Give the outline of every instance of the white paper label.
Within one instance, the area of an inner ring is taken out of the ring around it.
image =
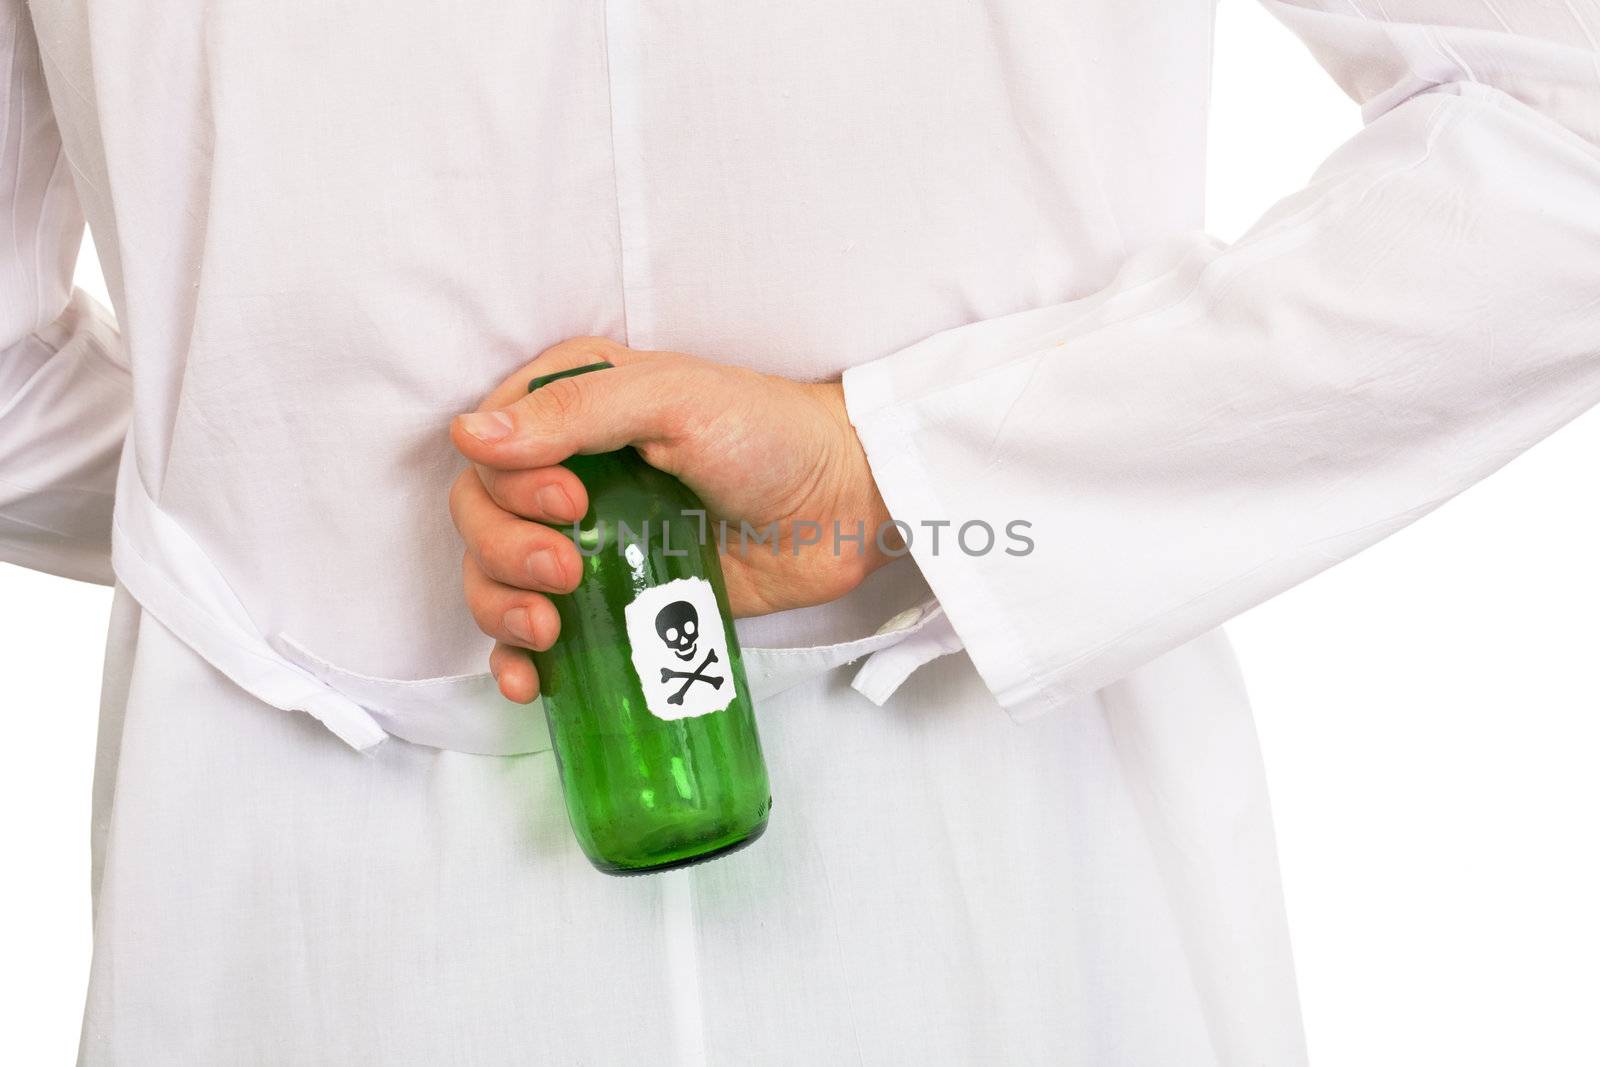
[[[661,719],[676,720],[724,710],[735,698],[733,675],[730,668],[725,625],[719,611],[712,586],[705,578],[681,578],[643,591],[625,608],[625,623],[633,664],[650,712]]]

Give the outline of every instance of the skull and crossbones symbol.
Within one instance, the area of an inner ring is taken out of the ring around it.
[[[692,662],[695,656],[699,637],[699,622],[697,609],[688,601],[674,601],[661,609],[655,620],[656,632],[666,647],[681,661]],[[666,698],[669,704],[681,705],[687,692],[697,682],[707,683],[714,689],[719,689],[724,679],[706,674],[707,669],[718,660],[715,649],[708,649],[705,657],[698,667],[688,671],[679,671],[661,667],[661,682],[665,684],[675,679],[682,679],[683,683],[676,692]]]

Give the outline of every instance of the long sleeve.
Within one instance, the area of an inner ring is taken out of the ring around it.
[[[1600,8],[1594,0],[1458,3],[1442,0],[1308,0],[1268,4],[1364,108],[1365,128],[1229,248],[1201,236],[1134,256],[1106,289],[1085,299],[957,328],[845,374],[846,400],[891,513],[913,526],[912,551],[981,674],[1011,715],[1023,720],[1103,685],[1416,520],[1600,400]],[[966,555],[946,528],[938,553],[921,522],[983,520],[997,529],[1022,519],[1034,550],[1008,538],[988,554]]]
[[[118,459],[129,419],[130,383],[111,318],[90,297],[71,288],[72,271],[85,225],[46,90],[38,47],[23,0],[4,0],[0,13],[0,63],[6,72],[0,86],[0,216],[8,230],[0,242],[0,559],[74,578],[109,584],[112,580],[109,555],[110,515]]]

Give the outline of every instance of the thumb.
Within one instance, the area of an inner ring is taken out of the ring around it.
[[[452,439],[460,452],[472,462],[495,469],[512,470],[551,466],[577,453],[597,454],[655,438],[667,429],[673,398],[663,387],[663,378],[647,360],[553,380],[505,406],[458,417],[451,426]],[[567,352],[561,359],[537,360],[528,367],[536,377],[597,363],[591,356],[574,361]]]
[[[476,410],[487,411],[502,409],[515,403],[527,395],[529,382],[536,377],[603,362],[620,366],[631,362],[638,354],[624,345],[603,337],[579,337],[563,341],[544,350],[530,362],[524,364],[504,379],[485,397]]]

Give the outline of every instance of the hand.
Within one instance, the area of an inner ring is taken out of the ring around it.
[[[606,339],[582,338],[556,345],[506,379],[476,412],[453,420],[452,442],[473,464],[457,480],[451,492],[451,514],[467,546],[464,562],[465,597],[480,628],[498,641],[489,662],[506,698],[525,703],[537,695],[537,675],[524,649],[547,649],[558,639],[559,615],[545,594],[571,592],[581,577],[581,558],[568,536],[546,524],[572,524],[587,512],[587,493],[574,474],[556,465],[573,454],[606,452],[632,444],[647,462],[680,478],[705,501],[712,534],[725,519],[731,532],[722,558],[732,612],[741,617],[828,602],[852,590],[899,545],[890,534],[881,546],[876,535],[889,518],[845,409],[840,383],[806,384],[676,353],[636,351]],[[601,361],[613,363],[614,369],[557,380],[527,394],[530,378]],[[777,523],[778,552],[765,543],[740,548],[740,522],[762,530]],[[832,536],[835,520],[847,535],[864,528],[862,544],[847,540],[837,551]]]

